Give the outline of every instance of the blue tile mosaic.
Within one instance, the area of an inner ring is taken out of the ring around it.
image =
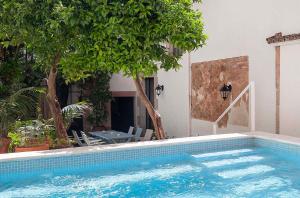
[[[158,147],[143,148],[137,149],[132,149],[109,151],[102,151],[90,153],[69,155],[56,157],[51,157],[36,159],[30,159],[14,160],[10,161],[0,162],[0,177],[6,175],[19,173],[34,172],[50,171],[60,169],[65,169],[77,167],[78,168],[86,168],[92,165],[103,166],[107,163],[116,161],[116,162],[124,160],[135,160],[144,158],[148,158],[165,155],[171,156],[178,157],[178,154],[189,153],[202,153],[220,151],[233,149],[237,149],[254,146],[254,138],[246,137],[248,138],[242,138],[225,140],[221,140],[204,142],[184,144],[170,145],[165,145]]]
[[[276,141],[269,140],[260,138],[255,138],[254,145],[254,146],[259,147],[266,147],[278,153],[284,153],[288,152],[293,154],[295,155],[299,155],[300,157],[300,145],[293,144],[291,143],[287,143]]]

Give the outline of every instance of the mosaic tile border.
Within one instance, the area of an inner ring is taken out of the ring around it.
[[[102,151],[90,153],[69,155],[54,157],[47,157],[36,159],[29,159],[13,160],[0,162],[0,178],[8,175],[12,175],[29,172],[36,172],[51,171],[59,169],[71,169],[75,167],[78,168],[86,168],[92,165],[99,165],[111,162],[117,162],[123,160],[135,160],[139,159],[165,155],[177,155],[181,153],[199,153],[219,151],[232,149],[236,149],[254,146],[254,137],[245,137],[243,138],[221,140],[217,140],[204,142],[170,145],[163,145],[159,147],[141,148],[131,148],[123,150],[106,151]]]
[[[266,147],[277,152],[284,153],[288,152],[293,154],[300,155],[300,145],[295,144],[286,142],[282,142],[274,140],[265,139],[261,138],[255,138],[254,142],[254,146],[257,147]]]

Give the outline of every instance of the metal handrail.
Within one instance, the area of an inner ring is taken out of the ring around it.
[[[250,128],[251,131],[255,131],[255,84],[254,82],[250,82],[245,88],[226,109],[218,118],[213,124],[213,133],[216,134],[217,132],[217,127],[218,123],[232,108],[241,98],[249,89],[250,99],[250,114],[249,118]]]

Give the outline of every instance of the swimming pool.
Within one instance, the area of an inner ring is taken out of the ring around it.
[[[70,150],[50,156],[43,157],[37,156],[30,159],[19,158],[0,161],[0,197],[138,197],[300,197],[300,146],[276,141],[247,136],[241,136],[231,137],[226,138],[215,138],[207,140],[190,139],[187,141],[148,143],[148,145],[138,144],[128,144],[132,147],[118,146],[98,150],[96,149],[72,154]]]

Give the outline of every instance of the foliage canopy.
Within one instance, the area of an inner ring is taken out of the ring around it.
[[[39,95],[43,92],[43,90],[32,87],[28,87],[30,88],[24,88],[17,91],[11,95],[5,98],[0,99],[0,137],[2,136],[6,136],[9,128],[12,124],[19,119],[26,119],[31,118],[33,112],[36,112],[36,108],[38,104]]]
[[[35,60],[34,62],[33,56],[24,46],[20,46],[16,47],[12,46],[4,47],[0,45],[0,99],[7,97],[16,91],[22,88],[31,87],[38,87],[41,83],[41,79],[45,77],[42,72],[34,68]]]
[[[31,50],[46,69],[57,54],[61,57],[60,66],[65,77],[69,80],[78,80],[88,76],[92,72],[100,69],[115,73],[121,71],[126,75],[135,77],[138,73],[149,76],[161,69],[167,70],[180,68],[178,61],[181,55],[174,55],[167,52],[166,44],[171,44],[184,51],[191,51],[205,44],[206,37],[203,31],[203,26],[201,14],[193,9],[193,0],[70,0],[52,0],[44,1],[22,0],[0,0],[1,4],[0,9],[0,39],[15,45],[23,43]]]
[[[134,78],[138,93],[142,100],[155,126],[157,133],[164,137],[159,114],[155,112],[153,107],[146,97],[140,82],[139,76],[151,76],[160,69],[167,70],[180,68],[179,60],[182,54],[168,53],[167,44],[180,49],[184,52],[193,50],[204,45],[206,40],[203,28],[201,13],[193,9],[193,0],[60,0],[49,0],[45,1],[29,0],[0,0],[0,41],[6,46],[10,45],[15,46],[24,45],[32,51],[38,64],[48,73],[48,91],[47,98],[59,137],[63,139],[67,139],[66,131],[63,122],[63,118],[54,87],[57,74],[57,67],[67,81],[76,81],[89,76],[94,72],[100,70],[111,73],[121,72],[126,75]]]
[[[87,46],[85,53],[89,54],[90,60],[87,65],[86,62],[80,62],[81,58],[76,52],[69,55],[69,57],[75,64],[71,68],[64,64],[63,69],[64,74],[70,79],[75,79],[79,76],[75,71],[81,70],[84,74],[99,68],[107,70],[113,73],[121,72],[126,75],[135,77],[139,74],[147,76],[153,75],[159,69],[163,69],[167,71],[171,69],[176,69],[180,67],[178,61],[181,55],[176,55],[169,53],[165,46],[170,44],[184,51],[191,51],[205,44],[206,36],[203,32],[203,26],[201,14],[192,8],[193,1],[189,0],[142,0],[138,1],[132,0],[111,0],[109,1],[91,1],[87,4],[93,8],[91,16],[95,16],[92,20],[93,26],[91,30],[89,39],[92,45]]]

